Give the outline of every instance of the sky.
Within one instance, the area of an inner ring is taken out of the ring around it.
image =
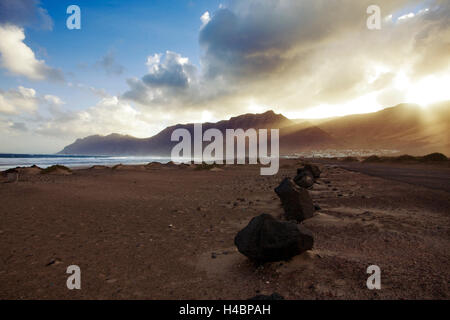
[[[127,134],[142,138],[152,136],[169,125],[192,122],[217,121],[245,113],[256,113],[272,110],[293,119],[322,118],[377,111],[403,102],[416,103],[425,106],[437,101],[450,100],[450,0],[379,0],[373,1],[329,0],[163,0],[131,1],[0,0],[0,153],[55,153],[78,138],[95,134],[106,135],[112,133]],[[371,30],[367,27],[367,7],[375,3],[380,7],[381,29]],[[66,23],[69,15],[66,8],[75,4],[81,9],[81,29],[68,29]]]

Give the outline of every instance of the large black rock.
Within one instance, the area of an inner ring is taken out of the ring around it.
[[[289,178],[285,178],[277,188],[275,188],[275,191],[281,200],[284,209],[286,220],[295,220],[299,222],[312,217],[315,211],[313,203],[311,198],[307,190],[296,185],[293,180]]]
[[[259,262],[265,262],[286,260],[307,250],[312,249],[313,243],[313,236],[311,232],[304,227],[300,227],[296,224],[292,222],[279,221],[269,214],[263,214],[252,219],[249,224],[236,235],[235,240],[235,244],[240,252],[252,260]]]

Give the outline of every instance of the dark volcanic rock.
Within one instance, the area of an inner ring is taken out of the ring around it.
[[[312,175],[309,171],[303,171],[302,173],[297,175],[294,179],[294,182],[299,186],[303,188],[308,188],[312,187],[314,183],[314,179]]]
[[[270,295],[258,295],[247,300],[285,300],[284,297],[279,294],[275,292],[276,293],[274,293]]]
[[[311,250],[313,246],[314,242],[314,237],[312,232],[308,229],[302,225],[297,225],[297,227],[300,232],[302,236],[302,247],[303,251]]]
[[[312,248],[313,242],[313,237],[311,232],[305,228],[291,222],[278,221],[272,216],[268,214],[263,214],[252,219],[249,224],[236,235],[235,240],[235,244],[240,252],[249,258],[258,262],[280,261],[289,259],[292,257]]]
[[[296,185],[291,178],[285,178],[277,188],[275,188],[275,191],[281,200],[287,220],[295,220],[299,222],[312,217],[314,212],[314,206],[311,198],[307,190]]]
[[[440,153],[433,153],[422,157],[422,160],[427,161],[447,161],[448,159],[444,154]]]
[[[313,178],[316,179],[320,177],[321,171],[318,166],[310,164],[306,164],[302,167],[297,169],[297,175],[304,175],[309,171]]]
[[[311,171],[312,172],[315,179],[320,178],[321,172],[321,171],[317,165],[308,164],[306,165],[305,166],[306,169]]]

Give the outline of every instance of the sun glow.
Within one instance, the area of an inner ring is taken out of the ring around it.
[[[450,90],[449,86],[450,82],[450,76],[437,77],[435,76],[429,76],[415,83],[414,83],[407,87],[405,96],[406,98],[406,102],[419,104],[423,107],[426,107],[436,102],[450,100]]]
[[[374,112],[378,111],[386,107],[390,107],[402,103],[417,104],[424,108],[437,102],[450,100],[450,91],[449,87],[450,81],[450,75],[440,76],[431,75],[414,82],[408,76],[405,72],[401,71],[396,74],[392,82],[391,89],[387,89],[373,92],[340,104],[322,104],[307,108],[301,111],[289,111],[283,112],[288,118],[295,119],[316,119]],[[398,97],[392,99],[390,103],[384,104],[380,103],[379,97],[383,95],[386,91],[393,90],[399,93]],[[375,71],[369,83],[373,83],[383,74],[390,71],[387,69],[379,66]]]
[[[262,113],[270,109],[271,109],[271,107],[262,105],[257,103],[252,99],[251,99],[248,104],[247,108],[248,112],[253,113]]]
[[[302,119],[316,119],[325,118],[355,114],[374,112],[381,110],[382,106],[378,103],[376,97],[378,93],[374,92],[357,98],[341,104],[322,104],[297,112],[283,112],[288,118],[295,119],[293,118]]]

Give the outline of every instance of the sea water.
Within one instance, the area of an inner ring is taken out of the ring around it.
[[[42,168],[46,168],[53,165],[63,165],[72,168],[78,168],[89,167],[95,165],[100,165],[113,166],[119,164],[132,164],[136,165],[141,164],[146,164],[150,162],[155,162],[166,163],[170,161],[170,158],[157,157],[151,156],[90,156],[68,155],[57,155],[35,154],[0,154],[0,171],[6,170],[12,168],[36,165]]]

